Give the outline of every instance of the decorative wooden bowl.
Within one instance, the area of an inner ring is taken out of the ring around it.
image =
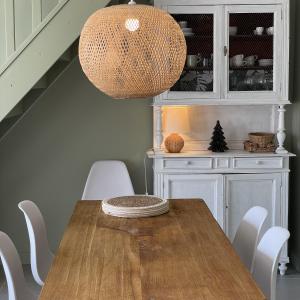
[[[155,216],[163,214],[169,211],[169,204],[168,200],[162,199],[154,196],[138,195],[132,196],[126,196],[118,197],[102,201],[102,209],[104,213],[110,215],[118,217],[131,218],[137,218]]]

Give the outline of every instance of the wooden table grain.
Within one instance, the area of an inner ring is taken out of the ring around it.
[[[101,211],[101,201],[79,201],[76,205],[75,209],[64,235],[40,296],[40,300],[95,300],[119,300],[123,299],[164,300],[174,299],[187,300],[261,300],[265,298],[238,257],[228,240],[202,200],[170,200],[170,213],[164,215],[150,218],[134,219],[117,218],[106,215]]]

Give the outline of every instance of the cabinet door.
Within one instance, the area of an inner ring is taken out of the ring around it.
[[[223,206],[223,175],[214,175],[186,174],[175,174],[173,175],[164,175],[164,186],[163,191],[164,198],[171,199],[189,199],[198,198],[203,199],[218,222],[223,229],[223,213],[224,215]]]
[[[270,99],[275,99],[280,100],[281,93],[282,73],[282,66],[283,56],[282,45],[283,33],[281,15],[281,5],[234,5],[225,7],[225,46],[225,97],[232,99],[251,99],[255,101]]]
[[[220,70],[221,52],[220,54],[222,33],[221,32],[221,7],[213,6],[171,6],[162,7],[169,12],[180,25],[186,38],[187,50],[187,57],[186,64],[180,78],[177,82],[171,89],[160,96],[164,100],[172,100],[195,99],[195,101],[200,98],[208,99],[215,98],[220,98]]]
[[[225,191],[226,213],[226,233],[231,240],[232,240],[241,221],[245,213],[253,206],[262,206],[268,210],[268,215],[263,231],[275,225],[281,225],[280,215],[281,199],[281,174],[241,174],[225,175]]]

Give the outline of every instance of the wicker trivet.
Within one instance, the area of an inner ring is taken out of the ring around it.
[[[159,198],[150,196],[137,195],[139,196],[126,196],[114,198],[108,200],[107,203],[108,204],[118,207],[146,207],[161,203],[163,202],[163,200]]]
[[[168,200],[165,200],[154,196],[138,195],[128,196],[118,197],[107,200],[102,201],[102,209],[104,213],[111,215],[120,217],[133,218],[154,216],[162,214],[168,212],[169,208]]]

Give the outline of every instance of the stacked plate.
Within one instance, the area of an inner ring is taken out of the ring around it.
[[[131,218],[137,218],[155,216],[163,214],[169,211],[169,204],[168,200],[166,200],[153,196],[137,195],[132,196],[128,196],[118,197],[107,200],[102,201],[102,209],[104,213],[110,215],[118,217]]]
[[[259,66],[265,67],[274,65],[273,64],[273,59],[260,59],[258,60]]]
[[[184,34],[184,36],[194,36],[194,33],[192,28],[181,28]]]

